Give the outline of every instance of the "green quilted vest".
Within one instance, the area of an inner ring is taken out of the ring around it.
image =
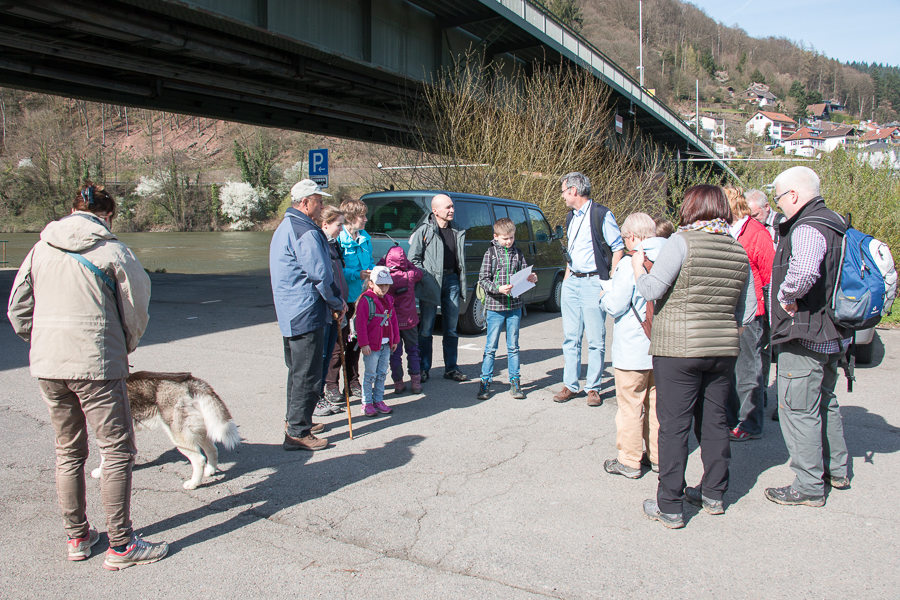
[[[739,352],[739,341],[734,314],[741,291],[748,276],[748,258],[742,246],[730,236],[699,231],[680,232],[687,244],[686,259],[674,283],[662,298],[656,302],[650,353],[655,356],[694,358],[721,356],[737,356]]]

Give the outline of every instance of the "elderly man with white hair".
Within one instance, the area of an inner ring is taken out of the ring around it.
[[[744,195],[750,209],[750,216],[764,226],[768,232],[774,244],[777,245],[780,238],[778,231],[778,226],[784,219],[784,214],[771,209],[766,193],[757,189],[748,190]],[[772,353],[771,334],[769,324],[769,311],[768,300],[765,304],[766,314],[763,324],[762,338],[765,343],[761,353],[762,363],[762,374],[765,387],[764,393],[765,404],[768,404],[768,387],[770,379],[770,368],[772,361]],[[769,285],[764,285],[763,290],[763,297],[769,299]],[[772,415],[773,420],[778,420],[777,406]]]
[[[322,386],[322,363],[325,325],[338,313],[338,323],[347,309],[334,278],[330,252],[325,234],[315,223],[323,208],[322,196],[329,196],[313,180],[305,179],[294,185],[291,190],[292,206],[287,209],[284,219],[275,232],[270,247],[270,274],[278,323],[283,339],[285,362],[289,370],[287,385],[287,405],[283,449],[315,451],[327,447],[328,441],[313,434],[323,431],[325,426],[313,424],[312,419]]]
[[[784,215],[771,209],[767,196],[763,191],[756,189],[748,190],[744,195],[751,210],[750,216],[761,224],[765,226],[775,245],[779,241],[778,226],[784,219]]]
[[[771,280],[771,321],[772,343],[778,346],[778,380],[780,423],[796,480],[789,486],[765,489],[767,499],[780,504],[824,507],[826,482],[834,489],[849,488],[847,451],[839,406],[834,392],[838,376],[838,364],[849,333],[833,323],[827,309],[835,288],[841,259],[842,236],[847,226],[841,217],[827,208],[819,190],[819,178],[812,169],[797,166],[782,172],[775,180],[775,200],[787,218],[778,226],[781,238],[776,251]]]

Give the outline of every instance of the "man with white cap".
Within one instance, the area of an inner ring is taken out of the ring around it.
[[[324,350],[324,326],[332,317],[332,312],[344,313],[347,307],[334,280],[330,256],[325,235],[315,222],[323,207],[322,196],[328,196],[315,181],[304,179],[291,188],[292,205],[286,211],[284,220],[275,231],[270,247],[270,274],[279,328],[283,336],[285,361],[288,368],[286,425],[283,446],[284,450],[318,450],[327,447],[327,439],[314,436],[325,428],[321,425],[314,426],[311,420],[320,393],[322,374],[321,358]]]

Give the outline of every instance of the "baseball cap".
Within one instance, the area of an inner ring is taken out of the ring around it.
[[[316,194],[326,197],[332,197],[332,195],[323,191],[320,185],[310,179],[304,179],[294,185],[291,189],[291,197],[294,202],[299,201],[309,196]]]
[[[378,285],[385,284],[393,284],[393,280],[387,267],[379,265],[373,268],[370,274],[370,279],[373,283]]]

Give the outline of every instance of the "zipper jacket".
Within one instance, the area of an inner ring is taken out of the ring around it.
[[[523,253],[514,245],[508,249],[501,246],[494,239],[484,257],[479,275],[479,283],[486,293],[485,304],[487,310],[497,312],[513,310],[523,307],[523,302],[521,298],[515,298],[499,292],[499,286],[508,285],[512,276],[528,266]]]

